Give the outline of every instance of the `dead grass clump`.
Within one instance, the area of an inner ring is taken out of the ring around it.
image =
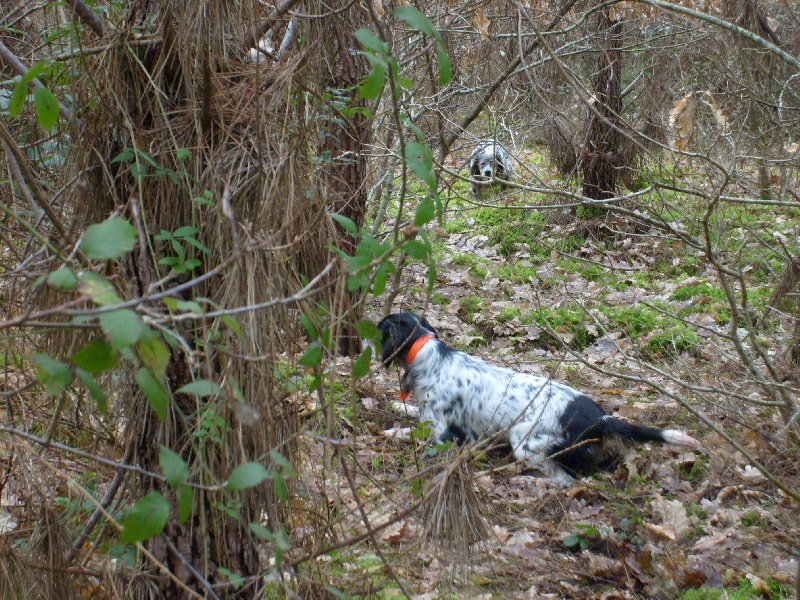
[[[574,173],[578,163],[580,146],[579,131],[575,130],[566,119],[559,116],[548,120],[544,132],[544,142],[553,163],[561,174],[567,175]]]
[[[425,505],[422,517],[424,528],[423,543],[431,548],[438,558],[441,564],[446,567],[452,577],[466,578],[471,564],[471,554],[473,545],[486,539],[489,530],[482,509],[485,504],[474,481],[474,464],[471,452],[467,448],[445,452],[441,465],[443,469],[434,479],[433,483],[427,492],[432,497]]]

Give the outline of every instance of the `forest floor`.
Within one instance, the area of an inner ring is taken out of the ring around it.
[[[445,225],[432,233],[438,269],[433,293],[427,294],[427,270],[422,264],[409,266],[393,308],[423,313],[445,342],[496,363],[566,382],[592,396],[608,413],[641,423],[683,429],[703,442],[702,454],[651,446],[634,448],[614,472],[582,480],[567,490],[555,488],[499,451],[470,460],[440,496],[435,485],[463,457],[456,448],[439,453],[423,439],[406,439],[397,431],[417,424],[391,407],[399,392],[399,373],[376,369],[371,382],[339,406],[342,443],[353,447],[352,478],[329,479],[319,484],[337,516],[342,537],[366,535],[365,515],[376,538],[318,557],[307,573],[317,581],[357,597],[457,598],[636,598],[731,599],[796,597],[800,528],[797,503],[770,483],[717,433],[712,432],[679,401],[689,404],[731,434],[795,490],[800,480],[796,456],[772,452],[762,437],[780,428],[777,416],[757,406],[734,411],[723,402],[691,391],[687,385],[731,385],[746,396],[761,397],[761,390],[749,382],[732,344],[719,336],[726,328],[731,314],[715,272],[707,266],[702,253],[612,216],[587,221],[529,210],[468,206],[449,212]],[[753,308],[763,310],[774,289],[774,274],[766,262],[748,273]],[[763,344],[778,361],[789,333],[777,321],[764,333]],[[752,226],[775,224],[768,211],[748,214]],[[310,463],[322,463],[322,445],[309,437]],[[735,238],[751,229],[733,221],[725,234]],[[798,218],[783,221],[785,234],[797,236]],[[479,515],[475,522],[452,531],[454,520]],[[423,510],[405,514],[427,494],[434,495]],[[315,469],[310,467],[299,479],[313,482]],[[376,321],[383,315],[377,305],[367,316]]]

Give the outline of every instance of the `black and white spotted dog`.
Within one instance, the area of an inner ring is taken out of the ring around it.
[[[470,174],[472,179],[477,181],[471,184],[471,191],[475,197],[479,197],[482,187],[489,185],[492,180],[510,181],[513,174],[513,166],[509,153],[501,144],[493,140],[485,140],[480,142],[472,152],[470,160]],[[501,189],[506,189],[505,185],[501,183]]]
[[[410,312],[388,315],[377,325],[382,334],[382,361],[387,367],[394,361],[405,370],[401,383],[401,396],[412,392],[421,409],[420,420],[431,422],[432,438],[438,442],[451,440],[460,443],[497,436],[510,443],[515,458],[537,468],[558,485],[569,486],[578,477],[615,467],[625,443],[657,442],[700,449],[699,442],[680,431],[635,425],[610,416],[586,395],[558,382],[494,365],[448,346],[437,338],[436,332],[426,320]]]

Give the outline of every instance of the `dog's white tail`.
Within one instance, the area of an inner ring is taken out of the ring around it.
[[[686,446],[698,449],[702,449],[699,441],[681,431],[665,429],[661,431],[663,442],[667,444],[679,446]]]

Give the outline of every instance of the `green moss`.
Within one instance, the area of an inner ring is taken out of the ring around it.
[[[503,266],[497,269],[496,274],[501,280],[505,280],[517,283],[523,283],[528,282],[530,278],[535,277],[537,273],[537,269],[532,266],[524,266],[520,263],[517,263],[509,265]]]
[[[681,600],[751,600],[763,597],[752,585],[747,579],[743,578],[738,581],[738,588],[721,587],[717,588],[703,587],[696,589],[686,590],[680,597]],[[767,579],[766,582],[770,589],[771,593],[770,597],[774,599],[787,599],[793,597],[793,593],[788,587],[773,579]]]
[[[431,296],[431,301],[436,305],[443,305],[450,304],[452,300],[437,292],[433,292]]]
[[[650,353],[656,356],[668,356],[673,357],[680,353],[688,352],[694,348],[699,344],[699,336],[683,323],[677,323],[668,329],[655,334],[648,342],[647,348]]]
[[[689,285],[680,288],[674,292],[671,298],[676,301],[685,301],[695,297],[696,296],[702,296],[717,300],[725,300],[725,295],[722,289],[712,287],[709,283],[699,283],[697,284]]]
[[[489,304],[483,299],[477,296],[468,296],[461,299],[459,303],[459,309],[458,314],[468,323],[472,322],[475,314],[483,311]]]
[[[642,335],[646,335],[659,326],[661,319],[661,315],[652,308],[644,306],[622,306],[618,307],[600,307],[600,311],[617,327],[633,339]]]
[[[522,309],[516,306],[508,306],[501,309],[498,313],[496,317],[498,322],[503,323],[510,321],[522,314]]]
[[[559,266],[569,273],[577,273],[589,281],[598,281],[604,278],[606,271],[600,266],[595,264],[573,259],[563,259],[558,262]]]
[[[477,256],[473,254],[463,253],[454,254],[451,259],[452,263],[459,266],[474,266],[478,264],[479,260]]]
[[[538,211],[525,209],[480,208],[476,212],[476,225],[487,234],[491,246],[499,246],[498,251],[502,256],[507,257],[519,251],[523,244],[535,245],[544,227],[544,219]]]
[[[742,516],[740,520],[743,526],[748,527],[765,527],[769,524],[759,511],[754,509],[749,511]]]
[[[563,335],[558,334],[568,334],[571,340],[568,346],[576,350],[582,350],[596,341],[596,336],[587,329],[587,316],[582,307],[575,305],[569,305],[556,309],[544,308],[538,311],[530,311],[522,314],[520,318],[521,324],[537,324],[543,329],[541,340],[555,346],[561,346]],[[548,332],[548,328],[553,330],[557,334],[555,336]]]

